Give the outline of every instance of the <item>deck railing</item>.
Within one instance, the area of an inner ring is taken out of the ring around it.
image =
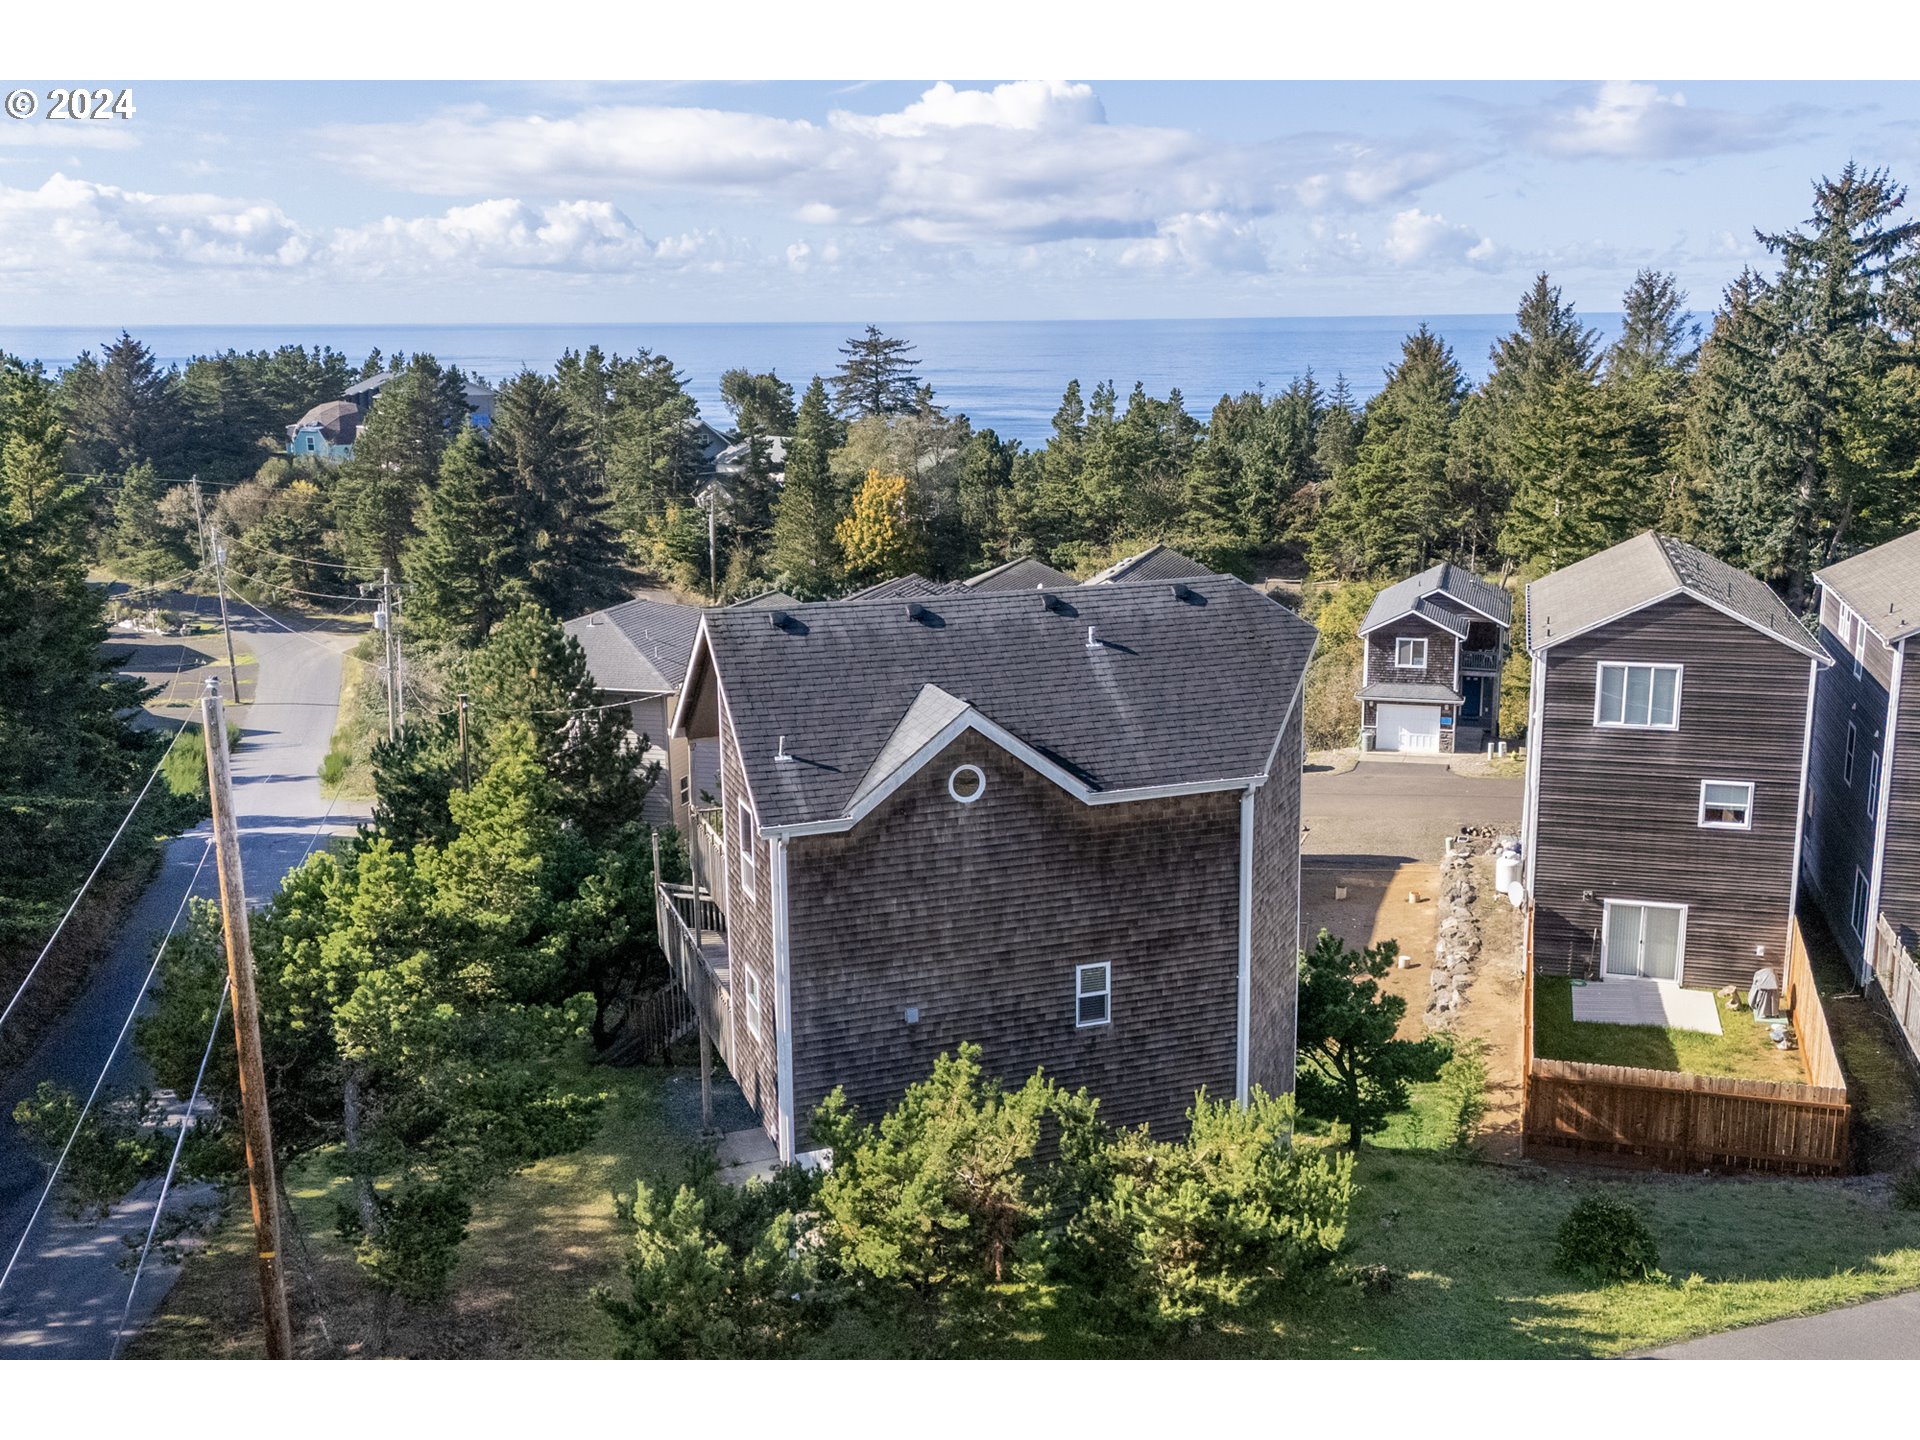
[[[1461,654],[1461,668],[1465,671],[1478,671],[1487,672],[1496,671],[1501,668],[1501,660],[1500,651],[1496,648],[1491,649],[1473,649],[1463,650]]]
[[[729,1017],[730,1007],[727,981],[713,970],[709,960],[709,945],[720,940],[721,932],[713,926],[702,924],[713,903],[687,885],[656,883],[656,917],[658,938],[675,982],[685,991],[699,1021],[724,1062],[732,1064]],[[703,946],[703,932],[714,940]]]
[[[689,847],[695,884],[705,889],[723,914],[727,903],[727,874],[725,845],[721,827],[720,810],[716,807],[694,808],[691,817]]]

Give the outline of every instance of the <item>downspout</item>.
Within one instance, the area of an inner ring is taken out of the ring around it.
[[[776,1101],[778,1109],[778,1152],[781,1163],[792,1164],[795,1155],[790,956],[790,924],[788,901],[787,839],[779,837],[770,839],[770,898],[774,959],[774,983],[776,1070]]]
[[[1254,846],[1254,805],[1257,787],[1250,784],[1242,796],[1240,804],[1239,902],[1236,1043],[1236,1099],[1243,1108],[1250,1098],[1251,962]]]
[[[1809,659],[1809,685],[1803,736],[1799,786],[1796,801],[1794,837],[1786,937],[1779,974],[1784,988],[1787,968],[1791,962],[1793,934],[1796,922],[1810,765],[1811,738],[1813,729],[1817,689],[1820,677],[1818,660]]]

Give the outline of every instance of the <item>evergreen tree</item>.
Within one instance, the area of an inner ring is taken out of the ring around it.
[[[558,614],[570,616],[624,597],[626,574],[618,539],[606,518],[607,504],[593,474],[588,433],[563,398],[557,383],[528,369],[501,387],[495,401],[490,448],[510,494],[519,550],[514,571],[525,579],[531,597]]]
[[[828,456],[838,440],[824,382],[816,375],[806,391],[798,411],[793,437],[787,449],[785,479],[775,513],[769,564],[776,586],[806,600],[828,598],[840,588],[840,550],[834,534],[841,514],[837,490],[828,468]]]
[[[438,482],[424,505],[420,534],[406,553],[411,588],[407,615],[426,635],[448,639],[467,648],[479,645],[505,613],[520,557],[513,491],[496,464],[486,435],[468,423],[442,457]]]
[[[1338,483],[1355,460],[1361,434],[1360,407],[1355,404],[1349,384],[1343,374],[1336,374],[1335,384],[1328,393],[1316,434],[1316,465],[1323,483]]]
[[[344,466],[335,492],[336,520],[346,556],[361,579],[376,580],[386,568],[399,578],[405,549],[416,533],[416,514],[437,476],[441,457],[467,416],[464,378],[456,368],[443,368],[430,356],[418,355],[383,386],[356,438],[353,459]]]
[[[178,474],[186,432],[186,412],[180,401],[178,372],[161,370],[150,349],[124,332],[104,349],[98,362],[85,353],[61,377],[61,394],[69,419],[74,448],[69,458],[76,469],[96,473],[125,471],[145,461],[166,475]]]
[[[843,360],[832,380],[836,410],[842,417],[855,418],[913,413],[919,403],[914,372],[920,362],[910,357],[914,346],[903,340],[886,336],[875,326],[867,325],[864,335],[850,338],[840,349]]]
[[[772,371],[759,375],[737,366],[724,372],[719,383],[722,400],[734,418],[736,432],[743,438],[754,437],[792,436],[797,423],[792,385],[783,381]]]
[[[698,407],[685,388],[685,378],[667,357],[643,350],[631,359],[616,359],[612,366],[611,436],[606,484],[609,521],[630,544],[673,507],[686,505],[704,476],[691,433],[698,417]]]
[[[177,532],[162,524],[160,509],[164,488],[149,463],[141,462],[128,471],[114,495],[113,523],[108,542],[114,559],[134,581],[150,586],[191,564],[191,552]]]
[[[1642,269],[1624,296],[1622,334],[1608,352],[1598,399],[1607,413],[1606,424],[1618,437],[1622,485],[1638,492],[1639,528],[1650,526],[1671,534],[1690,536],[1697,527],[1696,504],[1684,477],[1683,458],[1687,391],[1699,348],[1699,327],[1688,318],[1685,294],[1672,276]]]

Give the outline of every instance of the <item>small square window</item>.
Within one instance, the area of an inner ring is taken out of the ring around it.
[[[1420,637],[1400,637],[1395,642],[1395,667],[1402,669],[1425,669],[1428,658],[1428,640]]]
[[[1110,963],[1101,962],[1076,967],[1076,1028],[1108,1024],[1110,1020]]]
[[[1754,788],[1751,782],[1724,782],[1704,781],[1701,786],[1698,823],[1704,828],[1750,829],[1752,825],[1753,797]]]

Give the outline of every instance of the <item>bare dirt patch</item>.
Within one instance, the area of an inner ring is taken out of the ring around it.
[[[1400,1030],[1409,1039],[1426,1033],[1422,1018],[1430,990],[1439,913],[1439,865],[1425,862],[1371,864],[1343,861],[1305,864],[1302,871],[1303,941],[1309,947],[1323,928],[1352,948],[1364,948],[1392,939],[1408,959],[1408,968],[1391,970],[1382,982],[1384,988],[1407,999],[1407,1013]],[[1345,899],[1335,899],[1338,890],[1345,890]]]

